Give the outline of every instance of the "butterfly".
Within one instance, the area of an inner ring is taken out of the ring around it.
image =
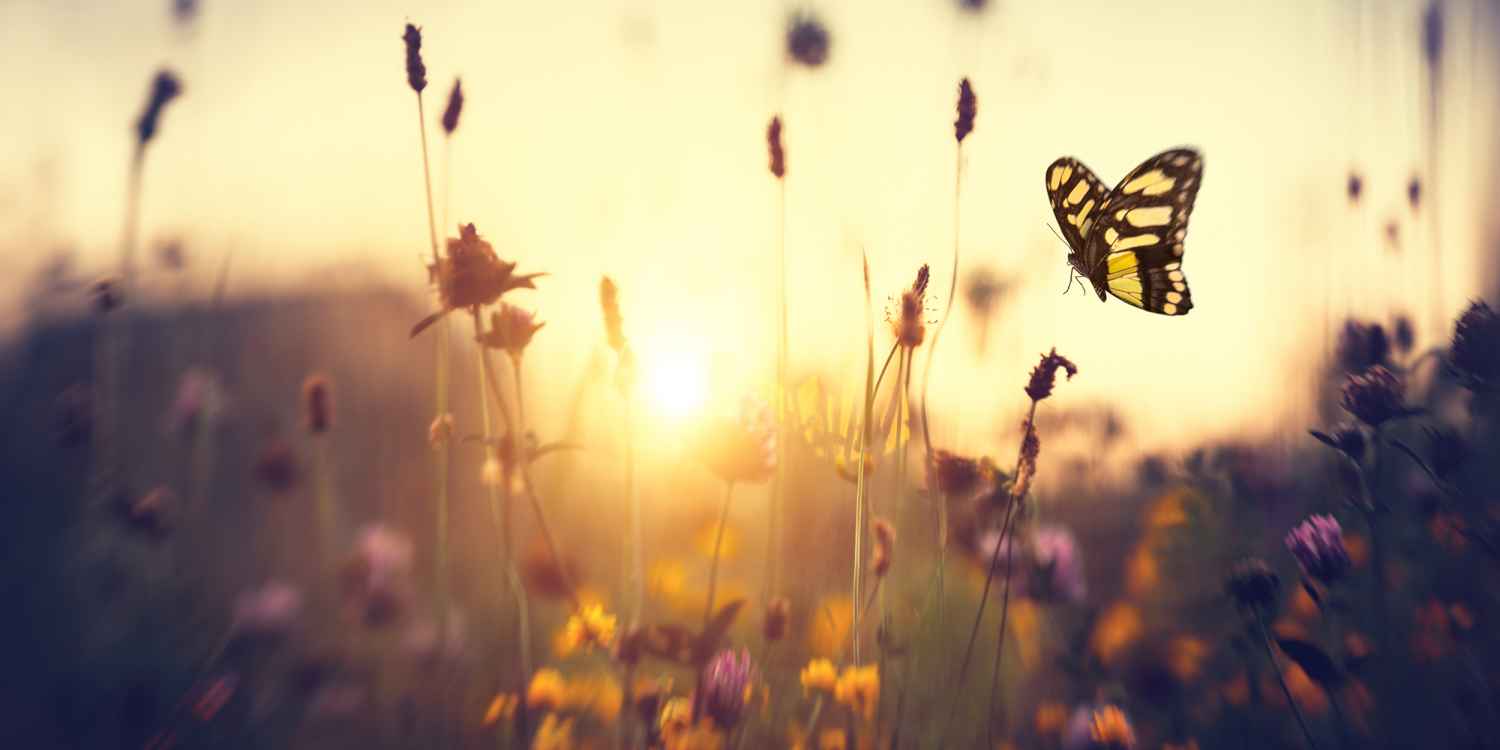
[[[1202,159],[1198,151],[1183,148],[1165,151],[1152,157],[1135,168],[1110,191],[1084,164],[1070,157],[1059,158],[1048,167],[1045,176],[1047,195],[1069,250],[1068,261],[1079,276],[1088,279],[1102,302],[1107,293],[1141,309],[1170,316],[1183,315],[1194,307],[1181,264],[1188,221],[1202,179]]]

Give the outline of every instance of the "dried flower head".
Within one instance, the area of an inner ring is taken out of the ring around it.
[[[513,305],[502,302],[497,311],[491,313],[490,326],[480,339],[480,343],[488,347],[504,351],[514,359],[520,359],[534,336],[545,324],[536,322],[534,313]]]
[[[1346,182],[1346,194],[1351,205],[1358,205],[1363,191],[1363,177],[1357,172],[1351,171],[1348,176]]]
[[[837,671],[831,660],[820,658],[811,660],[800,672],[799,680],[805,695],[814,691],[820,691],[826,693],[833,693],[837,682]]]
[[[1444,22],[1440,0],[1431,0],[1423,15],[1422,36],[1422,44],[1424,57],[1427,63],[1431,68],[1435,69],[1440,65],[1444,42]]]
[[[611,349],[615,351],[617,355],[623,355],[627,343],[623,330],[623,322],[619,305],[617,285],[608,276],[601,278],[600,289],[600,301],[608,343]]]
[[[966,77],[961,80],[957,110],[957,118],[955,122],[955,132],[956,140],[961,143],[973,129],[977,108],[977,101],[969,79]]]
[[[420,29],[411,23],[407,23],[402,37],[405,48],[405,63],[408,81],[411,88],[419,94],[424,90],[427,84],[426,75],[426,68],[421,56],[422,37]]]
[[[1027,419],[1022,422],[1023,436],[1018,458],[1016,474],[1012,481],[1009,496],[1010,502],[1020,502],[1028,494],[1031,481],[1035,478],[1040,449],[1039,435],[1032,419]]]
[[[1065,357],[1058,354],[1054,348],[1049,353],[1042,355],[1039,363],[1031,372],[1025,391],[1029,398],[1038,402],[1045,399],[1051,395],[1055,382],[1055,376],[1058,369],[1065,370],[1068,381],[1079,372],[1077,366]]]
[[[811,68],[819,67],[827,61],[831,44],[829,32],[820,20],[810,13],[804,12],[793,15],[788,25],[786,35],[787,52],[791,60]]]
[[[1349,375],[1343,387],[1341,405],[1347,411],[1365,424],[1376,427],[1389,420],[1410,413],[1403,404],[1404,394],[1404,385],[1398,377],[1383,366],[1377,365],[1362,373]]]
[[[786,634],[790,616],[790,601],[785,597],[774,597],[767,602],[762,632],[767,642],[776,642],[781,640]]]
[[[535,289],[533,279],[544,274],[514,275],[515,263],[500,260],[490,243],[480,238],[474,224],[460,226],[460,237],[447,239],[447,257],[441,258],[435,266],[429,266],[430,274],[437,284],[443,309],[416,323],[410,334],[414,336],[452,310],[492,304],[508,291],[520,288]]]
[[[303,609],[303,598],[299,588],[283,582],[272,581],[259,588],[243,592],[236,598],[233,613],[233,627],[236,633],[249,636],[274,637],[286,634],[295,623]]]
[[[1475,300],[1457,320],[1448,357],[1448,367],[1470,390],[1490,390],[1500,383],[1500,316],[1495,313],[1485,301]]]
[[[739,415],[735,418],[720,417],[709,421],[701,433],[697,444],[697,455],[704,464],[724,481],[736,483],[757,483],[765,481],[774,474],[776,467],[776,430],[767,405],[755,399],[747,398],[742,402]]]
[[[911,349],[921,345],[925,337],[926,292],[930,279],[930,272],[928,264],[922,264],[911,287],[902,294],[898,313],[894,316],[888,316],[894,336],[901,347]]]
[[[785,174],[785,156],[782,141],[782,122],[779,116],[773,116],[767,130],[767,140],[769,155],[769,167],[772,174],[779,179],[783,178]]]
[[[1407,193],[1408,203],[1411,210],[1416,211],[1420,208],[1421,194],[1422,191],[1420,179],[1414,175],[1410,179],[1407,185]]]
[[[334,418],[334,405],[331,380],[324,374],[318,373],[307,376],[302,387],[302,402],[305,427],[310,434],[317,435],[325,434],[332,426]]]
[[[428,439],[431,446],[436,449],[448,443],[452,438],[455,426],[455,421],[452,413],[444,413],[435,417],[429,427]]]
[[[1377,323],[1363,323],[1357,320],[1351,319],[1346,322],[1338,338],[1335,351],[1336,363],[1343,372],[1361,372],[1376,365],[1385,365],[1390,363],[1390,343],[1383,326]]]
[[[748,651],[742,648],[738,652],[728,649],[721,651],[711,659],[705,668],[702,682],[703,692],[703,710],[721,728],[730,729],[736,726],[742,717],[754,670]]]
[[[1272,571],[1265,561],[1258,558],[1245,558],[1235,563],[1226,582],[1226,590],[1240,606],[1253,611],[1269,612],[1274,609],[1280,585],[1280,580],[1276,573]]]
[[[880,675],[877,665],[846,667],[838,678],[834,688],[835,701],[866,721],[872,721],[880,700]]]
[[[461,79],[456,78],[443,114],[441,122],[446,135],[451,137],[458,127],[464,103],[464,96],[461,85]]]
[[[1306,576],[1325,583],[1331,583],[1343,577],[1352,565],[1343,541],[1341,525],[1330,515],[1312,515],[1290,531],[1283,541],[1296,560]]]
[[[91,438],[93,431],[94,401],[92,387],[83,383],[74,383],[63,390],[58,396],[55,403],[55,432],[58,442],[66,446],[75,447],[86,444]]]
[[[597,647],[608,651],[614,643],[617,621],[616,617],[604,611],[602,605],[593,604],[584,606],[570,616],[564,628],[560,641],[560,650],[565,655],[573,653],[580,649],[588,652]]]
[[[928,468],[929,484],[939,493],[946,496],[963,498],[972,494],[986,482],[994,479],[993,465],[988,462],[956,454],[943,449],[935,450]]]
[[[277,493],[287,492],[296,485],[300,477],[300,470],[295,453],[286,441],[279,438],[271,438],[263,444],[254,466],[254,475],[269,489]]]
[[[144,148],[147,143],[152,140],[158,129],[161,114],[167,104],[181,94],[182,88],[180,81],[172,71],[163,69],[154,77],[146,108],[136,122],[137,143],[139,148]]]
[[[95,281],[90,288],[90,295],[95,312],[102,314],[107,314],[119,308],[123,303],[123,295],[119,284],[115,279],[106,277]]]
[[[874,520],[871,526],[871,531],[873,539],[873,546],[870,566],[872,574],[877,578],[885,576],[889,571],[893,560],[892,556],[896,535],[894,527],[887,519],[879,518]]]

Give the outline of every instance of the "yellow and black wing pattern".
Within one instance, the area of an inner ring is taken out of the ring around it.
[[[1098,177],[1078,160],[1068,157],[1057,159],[1047,170],[1047,192],[1056,219],[1070,250],[1070,260],[1082,261],[1087,239],[1097,217],[1097,211],[1105,199],[1108,189]]]
[[[1081,248],[1071,246],[1070,260],[1088,277],[1102,301],[1107,293],[1138,308],[1172,317],[1185,314],[1194,307],[1182,266],[1187,226],[1201,182],[1203,158],[1193,149],[1172,149],[1152,157],[1130,172],[1089,211],[1081,211],[1087,199],[1068,214],[1058,209],[1057,191],[1051,189],[1057,165],[1077,165],[1075,160],[1059,159],[1048,172],[1048,193],[1070,246],[1075,239],[1082,242]],[[1077,217],[1078,223],[1069,227],[1070,217]],[[1066,233],[1076,229],[1076,237]],[[1102,192],[1089,188],[1090,194]]]

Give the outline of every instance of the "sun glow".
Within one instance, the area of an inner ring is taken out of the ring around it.
[[[646,375],[646,390],[653,405],[662,412],[672,417],[684,417],[702,407],[708,396],[708,369],[704,360],[689,352],[664,352],[650,359]]]

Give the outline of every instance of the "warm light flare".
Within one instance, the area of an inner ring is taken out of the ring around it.
[[[699,410],[708,398],[708,369],[704,358],[688,352],[678,351],[661,353],[651,358],[646,367],[646,387],[651,403],[660,411],[671,417],[680,418]]]

